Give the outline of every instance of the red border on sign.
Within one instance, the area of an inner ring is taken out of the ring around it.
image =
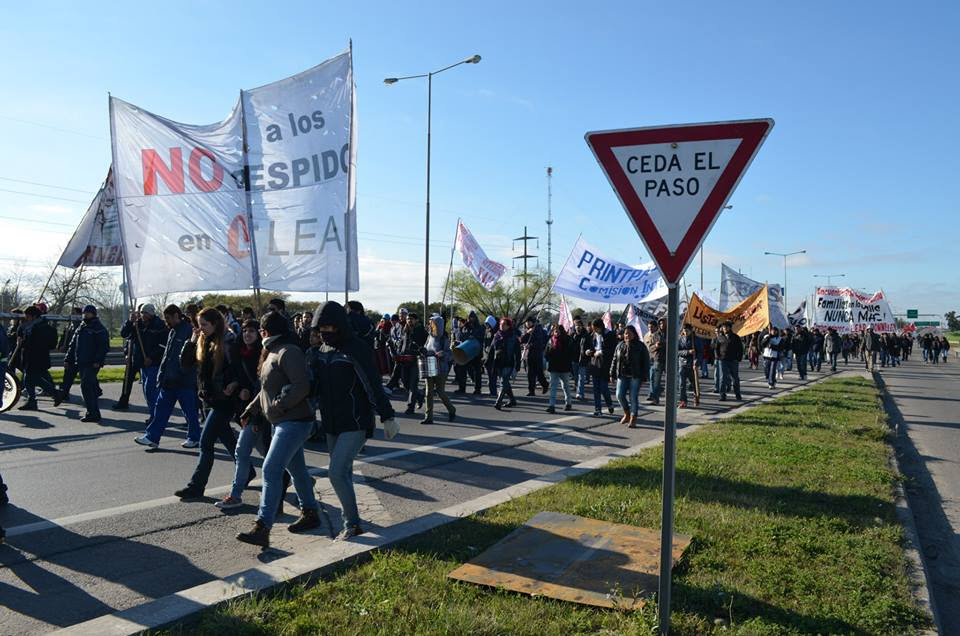
[[[677,283],[698,248],[763,141],[773,124],[772,120],[765,119],[723,123],[622,130],[587,133],[586,139],[665,280],[669,283]],[[618,147],[662,143],[717,140],[742,139],[740,144],[678,246],[677,251],[671,255],[660,233],[616,158],[612,149]]]

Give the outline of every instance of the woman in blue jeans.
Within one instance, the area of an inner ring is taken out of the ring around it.
[[[216,309],[206,308],[199,313],[197,324],[189,341],[184,344],[180,356],[181,367],[186,370],[196,369],[199,395],[208,408],[207,413],[200,437],[200,452],[196,467],[186,487],[176,491],[175,495],[183,499],[202,499],[214,461],[215,445],[218,439],[233,459],[236,447],[236,437],[231,426],[231,421],[235,413],[237,395],[240,387],[234,373],[234,368],[225,339],[226,327],[223,316]],[[251,467],[248,482],[254,475]]]
[[[327,445],[330,456],[328,473],[331,484],[341,504],[343,527],[336,539],[347,540],[364,532],[359,515],[353,483],[353,461],[367,439],[367,434],[375,430],[375,415],[379,415],[388,438],[396,433],[393,409],[383,390],[381,376],[376,368],[372,346],[355,335],[344,308],[336,301],[327,301],[314,312],[313,327],[321,336],[324,345],[310,348],[308,362],[313,382],[311,395],[320,412],[320,421],[327,438]]]
[[[641,342],[634,326],[628,325],[625,329],[622,341],[616,347],[611,368],[611,376],[616,382],[616,396],[624,413],[619,424],[625,424],[632,429],[637,427],[636,421],[639,408],[639,391],[644,378],[649,374],[650,362],[649,353],[645,345]]]
[[[306,360],[298,337],[291,332],[289,320],[280,312],[270,311],[260,320],[260,335],[264,339],[259,361],[260,391],[241,416],[242,427],[272,425],[273,435],[263,466],[263,485],[258,515],[251,530],[237,534],[237,540],[266,548],[269,546],[269,536],[282,495],[284,470],[290,472],[299,501],[301,513],[299,518],[287,528],[295,534],[319,527],[318,503],[313,492],[313,480],[307,469],[303,448],[312,431],[315,411],[309,401],[310,383]]]

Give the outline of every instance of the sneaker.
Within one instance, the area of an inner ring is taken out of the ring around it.
[[[546,408],[546,412],[550,414],[554,414],[556,412],[554,406],[549,406],[547,407]]]
[[[80,420],[81,422],[90,423],[97,423],[101,422],[101,416],[96,416],[89,414],[85,414]]]
[[[612,413],[613,415],[615,410],[613,406],[608,406],[607,411],[608,409],[608,413],[612,415]]]
[[[431,417],[425,417],[421,420],[420,424],[427,425],[433,424],[434,422],[433,418]]]
[[[158,448],[158,443],[152,441],[145,435],[135,438],[135,443],[146,446],[152,449]]]
[[[601,411],[597,410],[595,410],[593,414],[595,418],[601,416]]]
[[[316,528],[321,525],[317,509],[306,508],[302,510],[298,519],[288,526],[288,531],[292,533],[302,533]]]
[[[565,405],[564,410],[565,411],[572,411],[572,404],[569,404],[569,403]]]
[[[517,402],[515,399],[512,399],[508,402],[507,407],[516,407],[518,403]]]
[[[203,491],[193,486],[189,485],[174,492],[174,496],[178,497],[184,500],[199,499],[203,497]]]
[[[213,505],[222,510],[227,510],[242,507],[243,503],[241,498],[236,498],[228,495]]]
[[[254,523],[250,531],[238,533],[236,536],[236,540],[246,543],[259,546],[265,548],[269,548],[269,535],[270,531],[258,518]]]
[[[363,534],[364,532],[360,525],[355,525],[353,526],[347,526],[339,533],[335,539],[337,541],[341,541],[348,540],[353,537]]]
[[[188,439],[181,443],[181,447],[189,449],[196,448],[199,446],[199,441]]]

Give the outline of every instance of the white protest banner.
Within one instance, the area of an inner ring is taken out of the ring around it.
[[[635,309],[632,303],[627,306],[626,326],[633,326],[637,332],[637,333],[640,338],[644,338],[647,334],[647,330],[639,314]]]
[[[246,135],[251,214],[257,251],[258,286],[273,290],[326,292],[359,290],[355,205],[355,133],[352,54],[348,51],[302,73],[252,90],[240,92]]]
[[[721,287],[719,304],[717,308],[722,311],[728,311],[741,303],[762,287],[764,283],[752,280],[730,267],[721,263]],[[770,312],[770,324],[781,329],[789,327],[790,323],[784,314],[783,307],[782,287],[776,284],[768,284]]]
[[[868,326],[872,326],[875,332],[896,332],[896,322],[884,293],[880,290],[872,295],[848,288],[822,287],[816,289],[813,327],[822,329],[832,327],[841,333],[864,331]]]
[[[112,171],[111,168],[104,182],[98,191],[58,261],[58,265],[73,268],[83,265],[87,267],[118,266],[123,264],[123,251]]]
[[[794,312],[788,314],[787,318],[791,327],[795,328],[803,326],[807,326],[807,319],[806,315],[807,301],[804,299]]]
[[[252,267],[247,237],[247,216],[243,184],[242,132],[240,107],[235,107],[223,122],[200,126],[183,124],[157,116],[122,100],[110,97],[110,113],[113,153],[113,170],[130,297],[140,297],[171,292],[247,289],[251,287]]]
[[[643,301],[652,294],[658,294],[661,286],[665,289],[657,267],[652,263],[638,268],[634,268],[600,254],[580,237],[578,239],[563,268],[559,273],[554,284],[554,290],[578,298],[608,303],[624,304]]]
[[[506,271],[506,267],[498,262],[489,259],[472,234],[462,221],[458,221],[458,226],[454,245],[461,255],[464,264],[471,272],[477,281],[490,291],[496,284]],[[566,301],[561,300],[561,309]]]

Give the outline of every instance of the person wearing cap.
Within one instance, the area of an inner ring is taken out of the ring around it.
[[[66,360],[79,371],[81,390],[86,409],[85,415],[81,418],[82,422],[100,423],[101,417],[98,401],[101,392],[97,375],[105,362],[109,346],[109,334],[99,319],[96,307],[88,305],[83,308],[82,323],[72,338],[66,354]],[[55,404],[59,404],[63,394],[58,392]]]
[[[140,382],[148,410],[149,417],[152,417],[159,391],[157,379],[160,362],[163,356],[163,345],[166,341],[168,329],[163,320],[159,317],[153,304],[146,303],[141,305],[138,312],[134,312],[121,329],[121,336],[129,340],[131,364],[132,368],[139,369]]]

